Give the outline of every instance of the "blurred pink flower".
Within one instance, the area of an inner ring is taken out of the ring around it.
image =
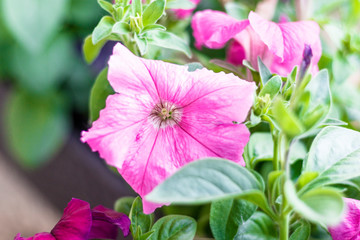
[[[250,12],[248,20],[238,20],[222,12],[210,10],[196,12],[192,20],[192,25],[196,48],[203,46],[210,48],[222,48],[230,39],[234,39],[230,44],[227,55],[227,60],[236,65],[240,65],[244,59],[250,61],[253,67],[257,69],[257,57],[259,56],[271,72],[284,76],[288,75],[295,66],[299,66],[302,60],[305,44],[309,45],[312,49],[313,57],[311,60],[312,67],[310,72],[315,73],[318,69],[317,64],[321,56],[320,30],[318,24],[312,21],[285,22],[275,23],[264,19],[254,12]]]
[[[116,212],[110,209],[108,209],[100,205],[91,210],[88,202],[73,198],[68,204],[68,206],[64,209],[64,213],[61,219],[55,226],[50,233],[45,232],[36,234],[32,237],[26,238],[21,237],[20,233],[13,239],[16,240],[84,240],[100,238],[112,239],[116,239],[118,235],[118,228],[120,228],[125,236],[129,235],[130,220],[125,214]]]
[[[341,223],[334,227],[329,227],[329,231],[333,239],[334,240],[360,240],[360,201],[355,199],[345,198],[345,202],[347,206],[347,212],[344,217]]]
[[[108,97],[105,108],[100,113],[100,117],[87,132],[82,132],[82,141],[88,143],[93,151],[98,151],[108,164],[117,167],[120,173],[133,189],[143,197],[167,177],[186,164],[194,160],[206,157],[219,157],[226,158],[243,165],[242,153],[249,137],[249,132],[245,125],[232,123],[235,121],[240,123],[244,121],[252,104],[255,85],[237,78],[233,74],[217,73],[204,69],[193,72],[188,72],[187,67],[154,60],[143,59],[135,56],[121,44],[117,44],[109,61],[108,79],[116,93]],[[150,213],[160,206],[144,201],[144,213]]]
[[[191,15],[195,8],[191,8],[193,9],[173,9],[174,12],[177,18],[182,19],[189,17]],[[192,2],[196,5],[200,3],[199,2],[202,0],[189,0]]]

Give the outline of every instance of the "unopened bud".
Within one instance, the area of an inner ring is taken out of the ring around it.
[[[305,75],[305,74],[308,69],[310,65],[312,56],[313,56],[311,46],[307,44],[305,44],[303,52],[303,58],[300,67],[300,73],[299,80],[301,81]]]

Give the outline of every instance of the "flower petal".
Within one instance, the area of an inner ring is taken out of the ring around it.
[[[249,15],[249,21],[252,28],[259,36],[262,41],[263,42],[267,45],[269,50],[274,54],[279,57],[283,60],[284,59],[283,54],[284,56],[284,41],[283,37],[282,32],[279,26],[275,23],[262,18],[262,17],[254,12],[251,11]]]
[[[118,228],[122,231],[124,236],[127,236],[129,233],[130,224],[131,224],[130,220],[125,214],[117,212],[111,209],[106,208],[100,205],[92,209],[92,219],[93,221],[90,234],[89,239],[97,238],[106,239],[117,239],[118,233]]]
[[[150,95],[155,102],[158,98],[156,87],[148,70],[143,64],[140,59],[133,54],[125,47],[119,43],[114,46],[113,54],[110,58],[109,62],[108,79],[115,92],[131,96],[134,95]]]
[[[189,17],[192,13],[195,8],[191,9],[174,9],[174,12],[177,18],[182,19]],[[192,2],[197,5],[201,0],[189,0]]]
[[[55,238],[57,240],[70,240],[68,239],[77,240],[87,240],[90,230],[92,222],[91,215],[90,205],[86,202],[78,199],[73,198],[68,204],[64,211],[63,215],[59,222],[56,224],[51,233]]]
[[[32,237],[27,238],[21,237],[21,234],[19,233],[15,236],[14,240],[56,240],[56,238],[52,235],[49,233],[44,232],[42,233],[38,233],[36,234]]]
[[[93,151],[98,151],[101,157],[107,161],[107,163],[120,169],[130,146],[135,140],[142,122],[147,118],[154,104],[149,95],[135,95],[131,96],[120,94],[115,94],[108,97],[106,101],[106,107],[100,113],[99,119],[94,122],[92,126],[87,132],[83,130],[81,140],[88,143]]]
[[[200,49],[203,45],[209,48],[220,48],[224,46],[227,41],[228,41],[248,26],[249,22],[250,21],[246,20],[240,21],[230,16],[223,12],[211,10],[197,11],[193,17],[191,25],[192,25],[194,38],[195,38],[195,46]]]
[[[230,43],[227,53],[227,56],[226,61],[233,64],[234,65],[238,66],[242,65],[243,60],[247,59],[246,58],[246,55],[245,50],[242,44],[235,40]]]
[[[347,206],[347,213],[346,213],[344,218],[340,224],[334,227],[329,227],[329,231],[333,239],[334,240],[360,240],[360,201],[354,199],[346,198],[344,199]]]

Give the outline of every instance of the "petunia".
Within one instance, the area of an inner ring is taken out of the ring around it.
[[[167,177],[189,162],[206,157],[220,157],[228,159],[243,165],[242,152],[249,138],[249,132],[245,125],[233,123],[240,123],[244,121],[252,104],[255,85],[240,79],[231,74],[217,73],[204,69],[189,73],[186,66],[181,66],[160,61],[143,59],[135,56],[121,44],[117,44],[109,61],[108,80],[116,93],[107,97],[106,106],[100,113],[100,117],[87,132],[82,132],[82,141],[88,143],[93,151],[98,151],[100,155],[109,164],[116,167],[120,173],[133,189],[143,197]],[[144,212],[151,213],[158,206],[147,202],[143,200]]]
[[[347,212],[344,217],[340,224],[336,225],[338,226],[330,227],[328,229],[333,239],[334,240],[360,240],[360,201],[355,199],[345,198],[345,202],[347,206]]]
[[[36,234],[32,237],[27,238],[21,237],[21,233],[17,234],[14,240],[83,240],[99,238],[116,239],[118,235],[118,229],[121,229],[125,237],[129,234],[130,219],[125,214],[116,212],[110,209],[108,209],[102,206],[98,206],[91,210],[88,202],[73,198],[65,209],[62,217],[60,220],[51,231],[50,233],[45,232]]]
[[[310,72],[314,73],[318,71],[317,64],[321,56],[320,28],[316,22],[312,21],[307,21],[289,22],[283,21],[279,23],[275,23],[264,19],[254,12],[250,12],[248,20],[238,20],[222,12],[210,10],[196,12],[192,20],[192,26],[195,39],[195,44],[197,48],[204,46],[211,48],[222,48],[228,41],[232,39],[227,54],[227,60],[236,65],[240,65],[243,60],[248,60],[257,70],[257,57],[259,56],[266,65],[270,68],[271,72],[284,76],[288,75],[295,66],[299,66],[302,60],[305,44],[311,47],[313,55],[311,61],[312,67]]]
[[[177,18],[182,19],[189,17],[192,13],[194,11],[195,7],[194,8],[188,9],[173,9],[174,12]],[[196,6],[201,0],[189,0]]]

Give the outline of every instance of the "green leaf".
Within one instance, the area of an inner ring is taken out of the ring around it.
[[[201,63],[197,62],[191,62],[193,63],[189,63],[185,65],[188,66],[188,70],[189,72],[193,72],[199,69],[203,69],[204,67]]]
[[[91,35],[90,35],[85,38],[83,46],[83,52],[85,60],[88,64],[90,64],[96,59],[105,43],[106,43],[106,40],[104,39],[100,41],[96,44],[95,45],[93,44]]]
[[[148,43],[146,38],[140,37],[136,35],[138,34],[134,34],[134,38],[137,45],[140,51],[140,53],[142,56],[147,53],[148,47]]]
[[[237,233],[234,238],[234,240],[252,240],[250,239],[257,240],[276,240],[278,239],[276,227],[274,222],[270,217],[265,214],[261,212],[255,212],[244,224],[240,226]]]
[[[154,231],[149,240],[186,240],[193,239],[195,235],[197,223],[193,218],[187,216],[175,215],[170,215],[161,218],[154,224],[151,230]]]
[[[108,16],[104,16],[100,21],[93,31],[92,34],[92,41],[94,45],[100,41],[106,38],[111,34],[113,26],[115,23],[114,19],[112,17]]]
[[[303,131],[304,133],[304,128],[299,120],[293,112],[292,110],[285,106],[284,102],[281,98],[277,98],[274,102],[272,109],[273,116],[276,121],[277,121],[278,125],[288,136],[293,137],[300,135]]]
[[[310,182],[319,176],[319,173],[317,172],[303,172],[305,173],[301,174],[297,182],[298,184],[298,188],[300,189],[302,188]]]
[[[322,172],[328,169],[338,162],[345,158],[349,155],[356,151],[360,148],[360,132],[359,132],[345,128],[332,126],[330,127],[326,127],[320,131],[321,132],[317,135],[312,144],[307,158],[304,164],[304,169],[307,171],[313,171]]]
[[[183,52],[184,53],[190,58],[192,54],[190,49],[187,43],[182,39],[173,33],[167,32],[156,31],[149,35],[148,42],[149,44],[165,48]]]
[[[106,11],[111,14],[114,14],[114,10],[113,5],[109,2],[105,0],[97,0],[98,3],[101,7],[102,8]]]
[[[244,5],[238,2],[227,2],[225,5],[225,9],[227,14],[239,20],[242,20],[247,18],[250,10]]]
[[[258,64],[259,72],[262,84],[264,86],[272,76],[271,72],[270,71],[262,61],[259,56],[258,59]]]
[[[69,130],[67,114],[61,96],[54,94],[48,94],[39,98],[22,91],[17,91],[12,94],[8,100],[5,116],[5,121],[7,141],[10,149],[16,158],[24,167],[33,168],[38,167],[46,162],[55,153],[59,150],[67,136]]]
[[[122,197],[117,200],[114,205],[114,210],[118,212],[123,213],[129,216],[132,205],[135,199],[134,197]]]
[[[327,225],[336,225],[341,221],[342,215],[345,209],[345,205],[343,201],[342,196],[339,192],[333,189],[329,188],[320,188],[312,189],[308,191],[299,198],[296,193],[295,188],[292,182],[288,180],[284,185],[284,189],[285,195],[289,203],[298,214],[311,221],[321,223]]]
[[[24,0],[20,1],[12,0],[5,0],[0,2],[2,5],[2,15],[8,28],[20,44],[31,53],[38,53],[44,49],[56,33],[60,31],[61,24],[65,16],[67,8],[68,0]]]
[[[189,163],[159,185],[150,193],[146,197],[147,200],[155,203],[164,203],[169,202],[181,204],[197,204],[210,202],[215,200],[219,200],[238,196],[252,190],[262,190],[261,184],[255,176],[247,169],[231,161],[223,159],[208,158]]]
[[[314,126],[318,123],[325,119],[330,110],[331,102],[331,95],[329,83],[329,78],[328,71],[325,69],[317,73],[317,74],[314,78],[313,77],[304,90],[310,92],[310,100],[307,112],[303,117],[303,122],[308,122],[306,125],[309,127]],[[308,117],[311,120],[307,120]]]
[[[188,0],[168,0],[166,3],[166,9],[192,9],[196,7],[196,6],[192,1]]]
[[[122,35],[123,34],[127,34],[131,32],[130,28],[129,24],[128,24],[124,22],[117,22],[113,25],[112,29],[112,33],[118,34]]]
[[[114,91],[109,83],[107,79],[107,75],[108,69],[104,68],[99,74],[93,86],[91,91],[89,103],[90,105],[90,119],[92,122],[98,119],[100,110],[101,110],[105,107],[106,99],[109,95],[114,94]]]
[[[308,240],[310,236],[311,228],[310,224],[307,222],[302,222],[300,226],[299,225],[291,235],[289,239],[290,240]]]
[[[165,31],[166,29],[167,28],[163,26],[158,24],[151,24],[146,26],[141,30],[141,34],[144,34],[151,31]]]
[[[142,15],[142,0],[133,0],[131,4],[132,14],[133,17],[137,17]]]
[[[155,24],[158,20],[163,14],[165,10],[165,6],[166,2],[165,0],[156,0],[152,2],[151,2],[146,8],[143,13],[142,19],[143,21],[143,25],[146,26],[151,24]]]
[[[140,197],[137,197],[134,201],[131,208],[130,212],[129,217],[131,221],[130,229],[133,236],[138,232],[139,232],[141,236],[141,233],[147,233],[151,229],[153,222],[154,218],[153,214],[151,214],[147,215],[143,213],[143,206],[142,201]]]
[[[216,240],[222,240],[233,239],[237,232],[239,226],[241,225],[252,216],[256,209],[255,205],[246,201],[238,199],[229,199],[227,200],[216,201],[211,204],[210,217],[210,225],[212,233]]]
[[[26,90],[33,93],[42,95],[46,94],[59,86],[61,82],[71,74],[74,69],[75,61],[75,57],[73,54],[73,48],[71,40],[68,35],[61,35],[56,38],[53,41],[49,46],[42,51],[35,54],[31,54],[25,51],[20,47],[14,47],[11,61],[13,66],[13,71],[22,88],[26,88]]]
[[[271,134],[267,132],[256,132],[252,134],[251,133],[249,141],[245,148],[244,153],[246,156],[250,161],[251,166],[253,167],[258,163],[256,162],[267,160],[267,161],[271,161],[273,157],[273,140]]]
[[[270,78],[261,90],[259,94],[260,97],[264,96],[267,94],[269,94],[271,99],[272,99],[280,92],[282,84],[282,81],[280,76],[276,75],[276,76]]]

